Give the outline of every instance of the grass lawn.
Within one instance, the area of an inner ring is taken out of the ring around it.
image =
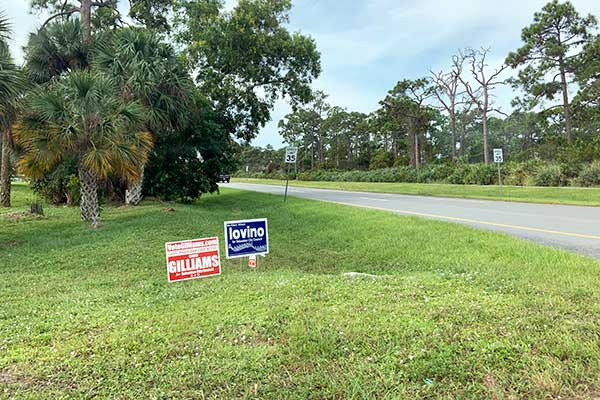
[[[505,186],[501,189],[497,186],[469,185],[437,184],[403,183],[353,182],[301,181],[292,180],[289,184],[293,186],[330,189],[399,194],[430,196],[466,198],[512,201],[538,203],[600,206],[600,188],[556,187],[539,187]],[[269,184],[276,185],[286,185],[284,180],[234,178],[232,182]]]
[[[147,202],[136,208],[105,206],[102,227],[92,231],[78,220],[78,209],[46,206],[46,218],[36,219],[0,215],[0,398],[33,399],[96,398],[142,399],[193,398],[282,398],[289,399],[410,398],[530,398],[598,398],[600,387],[600,262],[499,234],[465,226],[294,198],[285,205],[279,196],[228,189],[189,205]],[[259,260],[259,270],[240,269],[238,260],[224,262],[221,277],[168,284],[163,242],[223,234],[223,220],[268,216],[271,254]],[[24,209],[30,195],[27,186],[15,185],[13,213]],[[376,278],[342,276],[346,270],[376,274]]]

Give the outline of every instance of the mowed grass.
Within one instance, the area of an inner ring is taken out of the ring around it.
[[[193,398],[330,399],[371,398],[530,398],[598,398],[600,386],[600,262],[499,234],[458,225],[293,198],[284,205],[280,196],[228,189],[189,205],[148,202],[137,208],[104,207],[102,227],[93,231],[79,222],[77,209],[46,207],[46,219],[20,219],[0,215],[0,398],[33,399],[94,398],[140,399]],[[167,284],[163,242],[222,234],[224,220],[268,216],[271,252],[253,272],[235,260],[223,262],[224,273],[219,277]],[[16,186],[13,212],[24,209],[30,195],[26,186]],[[347,270],[375,274],[376,278],[343,276]]]
[[[557,187],[505,186],[501,187],[492,185],[464,185],[442,184],[402,183],[358,182],[299,181],[293,180],[288,183],[292,186],[367,192],[430,196],[466,198],[554,204],[600,206],[600,188]],[[274,185],[285,185],[285,180],[234,178],[232,182],[269,184]]]

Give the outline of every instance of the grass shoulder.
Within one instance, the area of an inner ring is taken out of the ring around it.
[[[556,187],[508,186],[499,187],[495,186],[471,185],[436,184],[410,183],[355,182],[303,181],[289,181],[290,186],[366,192],[414,195],[427,196],[465,198],[551,204],[594,206],[600,206],[600,188]],[[285,185],[285,180],[234,178],[231,182],[268,184],[275,185]]]
[[[101,398],[381,398],[587,398],[600,391],[600,351],[597,334],[600,330],[600,262],[493,232],[447,223],[295,198],[284,204],[279,196],[222,188],[220,195],[205,196],[193,205],[172,204],[174,212],[165,212],[163,203],[145,202],[139,207],[105,207],[102,226],[94,231],[80,222],[77,209],[47,206],[45,220],[0,220],[0,291],[5,305],[0,310],[0,398],[47,399],[95,395]],[[170,284],[166,282],[164,242],[222,234],[223,220],[268,217],[271,254],[259,260],[259,270],[250,271],[237,260],[224,261],[221,277]],[[26,187],[17,191],[14,210],[19,210],[29,197]],[[374,274],[376,278],[342,276],[347,270]]]

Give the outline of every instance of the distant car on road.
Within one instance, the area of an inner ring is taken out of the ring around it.
[[[224,172],[222,172],[219,176],[220,180],[218,181],[225,183],[230,183],[230,175]]]

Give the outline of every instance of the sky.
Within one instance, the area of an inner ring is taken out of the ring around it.
[[[290,16],[289,29],[314,37],[321,55],[322,73],[312,86],[327,93],[329,104],[345,107],[350,111],[370,112],[378,108],[378,103],[399,80],[425,77],[431,71],[449,70],[452,55],[467,47],[490,47],[489,67],[493,69],[501,65],[507,54],[521,46],[521,29],[532,22],[534,12],[540,10],[547,1],[542,0],[343,0],[295,0]],[[13,53],[18,61],[22,61],[22,46],[26,43],[27,35],[43,22],[45,17],[29,14],[29,0],[0,0],[0,7],[12,21],[14,31],[12,45]],[[277,148],[283,145],[276,125],[291,109],[283,99],[277,103],[272,114],[272,121],[263,128],[252,144],[262,146],[270,144]],[[506,112],[510,112],[510,101],[516,96],[512,88],[506,86],[496,91],[496,104]],[[592,13],[600,18],[600,0],[571,0],[581,14]],[[121,9],[126,10],[126,0],[121,0]],[[234,4],[236,0],[227,0],[228,6]],[[509,70],[503,77],[511,76]]]

